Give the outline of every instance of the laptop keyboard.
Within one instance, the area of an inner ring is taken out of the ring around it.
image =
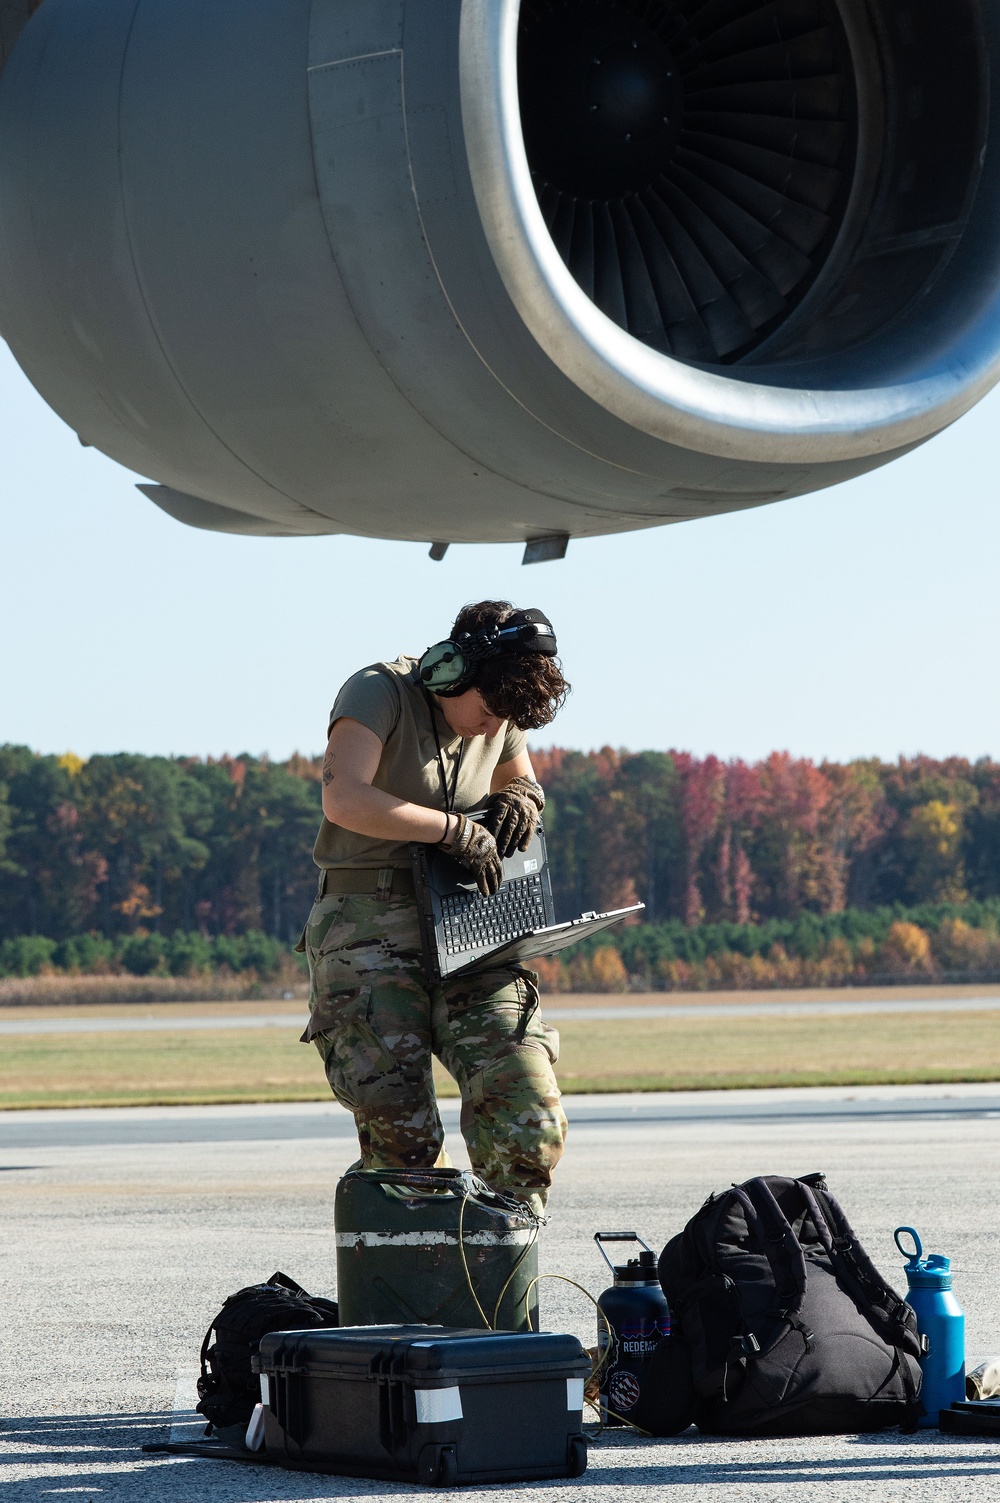
[[[457,893],[444,896],[441,901],[443,946],[449,956],[476,950],[492,948],[537,929],[545,927],[546,922],[541,873],[504,882],[497,893],[487,897],[476,894]]]

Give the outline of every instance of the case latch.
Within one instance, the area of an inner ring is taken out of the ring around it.
[[[371,1373],[379,1387],[379,1435],[382,1446],[390,1455],[405,1448],[411,1428],[408,1412],[409,1385],[404,1382],[401,1375],[401,1369],[406,1360],[406,1351],[376,1354],[371,1360]]]

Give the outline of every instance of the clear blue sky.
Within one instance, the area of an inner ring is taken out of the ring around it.
[[[340,682],[358,666],[439,640],[463,601],[490,596],[543,607],[555,622],[574,695],[560,718],[537,744],[678,748],[754,759],[777,748],[818,759],[906,753],[1000,755],[997,460],[1000,394],[996,393],[949,432],[889,469],[831,491],[736,516],[572,544],[566,561],[523,569],[518,547],[459,547],[435,565],[421,546],[355,539],[251,540],[200,533],[169,520],[134,489],[136,478],[80,443],[36,394],[0,344],[0,427],[4,475],[0,520],[0,739],[54,752],[268,753],[275,757],[321,750],[329,705]]]

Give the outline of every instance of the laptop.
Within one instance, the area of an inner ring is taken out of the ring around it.
[[[426,974],[432,985],[486,965],[528,962],[533,958],[552,955],[644,909],[643,903],[609,913],[587,913],[568,922],[556,924],[544,830],[540,821],[527,851],[516,851],[503,862],[504,876],[499,890],[484,898],[467,869],[436,847],[417,843],[410,847]],[[483,818],[481,811],[469,814],[470,819]]]

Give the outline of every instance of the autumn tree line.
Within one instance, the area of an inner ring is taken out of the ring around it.
[[[780,753],[756,762],[606,749],[591,754],[557,749],[533,754],[548,797],[545,819],[560,915],[645,903],[644,921],[542,967],[547,986],[554,989],[823,984],[879,977],[1000,976],[1000,762],[923,758],[819,764]],[[319,819],[320,760],[296,756],[282,763],[251,757],[46,756],[10,744],[0,748],[0,972],[104,969],[189,974],[215,967],[264,973],[286,955],[307,916],[316,880],[310,854]]]

